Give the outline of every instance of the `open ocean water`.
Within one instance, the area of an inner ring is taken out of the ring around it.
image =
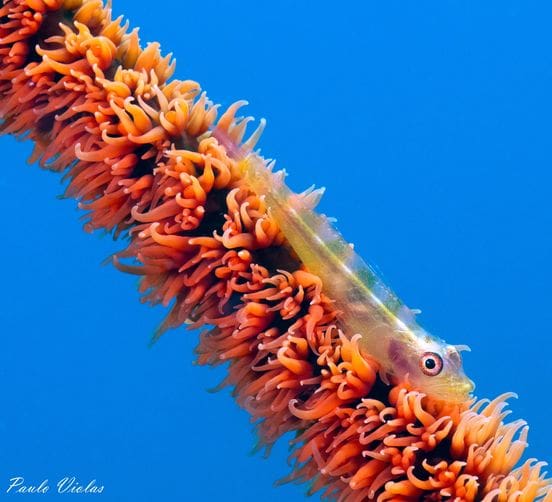
[[[298,191],[313,183],[328,188],[320,209],[337,218],[339,229],[411,307],[422,308],[421,323],[448,342],[469,344],[474,352],[465,356],[466,371],[477,384],[476,396],[489,398],[510,390],[520,395],[511,405],[514,418],[525,418],[530,424],[528,456],[551,461],[552,308],[552,4],[542,1],[458,1],[386,2],[272,1],[152,2],[113,0],[114,13],[127,15],[133,26],[140,26],[142,42],[157,40],[178,58],[177,77],[198,80],[213,101],[228,105],[241,97],[250,100],[249,113],[269,119],[261,150],[289,172],[288,182]],[[123,246],[107,236],[84,234],[74,200],[55,200],[63,189],[58,176],[24,164],[32,146],[3,136],[0,181],[3,218],[0,257],[2,265],[0,379],[0,499],[63,500],[63,495],[5,495],[10,477],[23,476],[29,483],[75,476],[83,483],[93,479],[106,487],[100,501],[300,501],[305,499],[305,486],[273,487],[274,481],[288,473],[286,441],[277,444],[268,460],[250,453],[256,441],[246,413],[239,409],[227,391],[208,393],[226,373],[192,365],[197,334],[180,329],[169,333],[152,349],[147,346],[165,311],[140,304],[136,279],[100,262]]]

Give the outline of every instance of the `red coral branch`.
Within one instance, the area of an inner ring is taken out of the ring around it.
[[[86,230],[103,229],[129,238],[129,246],[113,260],[118,269],[140,275],[145,301],[172,306],[164,328],[190,323],[192,328],[204,328],[197,351],[200,364],[229,363],[227,380],[238,402],[251,413],[264,444],[270,445],[286,432],[295,431],[291,480],[311,483],[311,491],[342,500],[418,500],[551,501],[550,486],[542,471],[543,463],[531,460],[516,468],[526,445],[527,426],[521,421],[503,424],[507,394],[491,402],[459,405],[434,402],[410,389],[385,385],[378,377],[378,364],[359,349],[357,336],[349,337],[335,329],[335,314],[319,278],[301,268],[260,198],[247,188],[234,162],[209,131],[217,116],[217,110],[194,81],[169,80],[175,66],[170,57],[160,55],[158,43],[141,49],[136,31],[131,31],[98,0],[5,0],[0,10],[0,107],[1,131],[35,141],[34,159],[43,167],[64,173],[68,196],[75,197],[86,212]],[[234,141],[242,142],[248,120],[236,120],[237,103],[218,119],[217,127],[227,132]]]

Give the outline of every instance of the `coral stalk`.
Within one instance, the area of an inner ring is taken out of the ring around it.
[[[4,0],[0,13],[0,100],[1,132],[35,141],[32,159],[45,168],[63,173],[67,183],[66,196],[75,198],[86,213],[85,230],[105,230],[128,238],[128,247],[114,257],[114,264],[123,271],[139,275],[144,301],[171,307],[162,330],[187,324],[202,331],[197,351],[199,364],[228,364],[227,380],[239,404],[249,411],[264,445],[271,445],[284,433],[294,431],[291,480],[310,483],[310,490],[327,498],[351,501],[378,500],[552,501],[542,462],[530,460],[518,466],[526,445],[527,427],[523,421],[504,423],[508,394],[494,400],[456,405],[432,400],[411,388],[387,385],[378,376],[378,363],[358,347],[359,336],[336,329],[336,313],[320,279],[307,271],[290,249],[275,222],[269,216],[262,198],[250,190],[231,156],[209,131],[215,125],[237,143],[244,141],[248,119],[235,118],[241,103],[236,103],[217,118],[218,111],[194,81],[169,80],[175,68],[170,56],[162,56],[156,43],[141,48],[136,30],[129,31],[122,18],[112,19],[111,9],[98,0]],[[249,147],[259,136],[254,132]]]

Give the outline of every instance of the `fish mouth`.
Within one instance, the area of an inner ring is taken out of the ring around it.
[[[439,399],[456,403],[460,403],[468,401],[471,399],[471,395],[475,388],[475,384],[470,378],[465,377],[460,379],[454,378],[449,379],[437,385],[430,390],[430,394]]]
[[[458,393],[465,396],[470,396],[473,392],[475,389],[475,383],[470,379],[466,377],[464,381],[461,383],[457,384],[456,388]]]

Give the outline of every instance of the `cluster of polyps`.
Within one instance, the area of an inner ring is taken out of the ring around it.
[[[0,108],[2,132],[30,138],[36,145],[34,157],[43,166],[63,173],[68,181],[67,195],[75,197],[87,212],[87,230],[101,229],[129,235],[129,246],[114,260],[121,269],[141,275],[145,300],[173,306],[165,324],[174,327],[191,321],[193,327],[204,327],[197,353],[202,364],[229,362],[227,383],[258,425],[262,440],[269,445],[286,432],[295,431],[292,479],[310,482],[313,491],[345,500],[440,500],[531,501],[545,496],[549,486],[542,473],[542,463],[530,461],[515,469],[525,447],[526,430],[521,422],[503,424],[506,395],[490,403],[452,405],[432,401],[412,389],[386,386],[377,376],[378,364],[358,348],[358,337],[335,329],[336,314],[319,278],[304,270],[267,212],[261,196],[251,193],[225,148],[208,131],[215,124],[239,144],[248,120],[234,118],[239,102],[217,120],[217,110],[193,81],[169,80],[174,68],[170,56],[162,57],[157,43],[141,49],[137,35],[98,0],[7,0],[0,9]]]

